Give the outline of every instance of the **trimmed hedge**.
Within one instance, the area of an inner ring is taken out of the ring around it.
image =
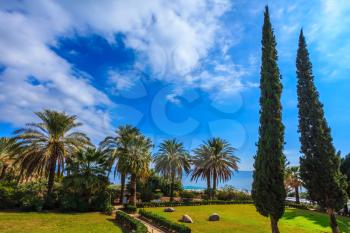
[[[130,214],[132,213],[136,213],[137,211],[137,207],[133,205],[128,204],[124,204],[122,210],[123,211]]]
[[[163,217],[151,212],[141,209],[140,211],[139,209],[139,214],[143,217],[149,220],[153,223],[159,226],[171,231],[171,232],[182,233],[191,233],[191,229],[185,225],[174,222],[171,221]]]
[[[186,206],[193,206],[207,205],[211,205],[234,204],[253,204],[253,201],[247,200],[234,200],[230,201],[214,200],[205,200],[207,201],[189,202],[150,202],[138,203],[137,206],[139,208],[161,207],[167,207]]]
[[[307,210],[312,209],[318,209],[318,207],[314,205],[310,204],[300,203],[300,204],[290,201],[286,201],[285,204],[287,207],[291,207],[294,208]]]
[[[147,227],[141,222],[125,213],[122,211],[117,211],[116,214],[116,222],[122,226],[123,227],[128,229],[129,230],[134,232],[135,233],[148,233]]]

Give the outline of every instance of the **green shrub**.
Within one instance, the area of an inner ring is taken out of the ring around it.
[[[128,204],[124,204],[123,207],[123,211],[127,213],[136,213],[137,211],[137,207],[133,205]]]
[[[104,211],[110,207],[111,203],[111,199],[110,194],[108,191],[108,178],[103,176],[99,176],[91,175],[87,176],[80,174],[63,177],[62,188],[60,194],[60,209],[63,211],[78,211],[82,212],[89,211]]]
[[[167,207],[186,206],[191,206],[210,205],[215,205],[234,204],[250,204],[254,203],[250,200],[234,200],[230,201],[214,200],[203,200],[205,201],[185,202],[150,202],[138,203],[137,206],[139,208],[158,207]]]
[[[9,182],[3,181],[5,182],[0,182],[0,209],[9,209],[16,208],[20,207],[20,196],[18,190],[17,184],[14,182]]]
[[[196,197],[196,193],[195,193],[192,191],[185,190],[180,193],[181,198],[185,198],[189,199],[194,198]]]
[[[226,201],[233,200],[252,200],[251,195],[247,192],[240,191],[231,186],[225,186],[222,190],[218,190],[216,194],[217,199]]]
[[[57,183],[55,183],[53,191],[51,197],[46,197],[46,185],[46,180],[30,182],[27,183],[19,184],[15,182],[0,182],[0,209],[7,209],[20,208],[24,210],[31,211],[39,211],[43,209],[46,198],[49,198],[47,203],[51,204],[46,206],[45,207],[50,209],[57,208],[58,195],[57,188]]]
[[[185,225],[170,221],[164,217],[158,215],[154,213],[146,211],[141,209],[139,212],[142,217],[147,219],[153,223],[159,226],[172,231],[179,233],[191,233],[191,229]]]
[[[122,226],[122,227],[127,228],[130,232],[139,233],[148,233],[147,227],[140,221],[130,216],[122,211],[117,211],[116,214],[116,222]]]
[[[46,182],[42,181],[38,181],[36,182],[30,182],[19,186],[19,192],[21,192],[21,209],[28,211],[40,211],[43,209],[45,201],[46,189]],[[54,200],[51,201],[54,202]]]
[[[103,211],[104,213],[108,215],[112,215],[114,208],[110,203],[109,205],[105,206],[104,210]]]
[[[300,204],[290,201],[286,201],[286,206],[294,208],[307,210],[312,209],[318,209],[318,206],[309,204],[301,203]]]

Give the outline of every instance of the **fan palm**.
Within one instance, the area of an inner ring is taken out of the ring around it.
[[[121,154],[127,152],[127,145],[129,144],[129,140],[133,137],[131,136],[139,134],[139,130],[131,125],[126,125],[124,126],[120,126],[116,131],[116,136],[114,137],[110,136],[105,138],[100,144],[101,150],[109,156],[110,166],[109,170],[113,170],[112,169],[115,164],[114,171],[114,177],[119,171],[121,180],[121,187],[119,199],[121,205],[122,204],[124,195],[125,186],[125,182],[127,174],[126,163],[127,154]]]
[[[125,149],[122,149],[121,158],[125,161],[124,168],[131,174],[130,181],[130,197],[129,202],[132,206],[136,204],[136,184],[137,178],[142,179],[147,177],[149,173],[149,165],[152,159],[150,150],[152,146],[151,140],[143,135],[138,133],[136,133],[129,135],[128,143]]]
[[[12,165],[14,158],[20,151],[20,147],[18,143],[17,143],[15,139],[8,138],[4,137],[1,137],[0,140],[0,166],[1,170],[0,175],[0,180],[1,180],[5,177],[6,171],[8,168],[8,167]]]
[[[195,167],[192,175],[192,179],[198,179],[199,177],[203,177],[207,178],[208,183],[210,186],[210,176],[213,182],[212,191],[212,198],[213,198],[217,188],[218,182],[224,182],[228,181],[231,177],[234,171],[238,171],[238,166],[239,158],[234,155],[235,150],[227,141],[220,138],[212,138],[203,144],[198,148],[194,150],[195,155],[194,159],[194,163]]]
[[[188,174],[190,170],[189,153],[184,149],[183,144],[174,139],[172,140],[166,140],[160,144],[160,148],[158,152],[154,158],[155,166],[155,170],[163,175],[170,180],[170,201],[173,201],[173,190],[175,179],[181,179],[184,170]]]
[[[299,192],[299,188],[302,184],[302,182],[300,176],[300,170],[298,166],[290,166],[292,167],[287,167],[285,171],[285,176],[284,180],[285,184],[286,187],[290,187],[294,189],[295,193],[295,195],[296,203],[300,203]]]
[[[77,127],[82,125],[76,122],[76,115],[70,116],[63,112],[44,110],[45,111],[34,113],[40,118],[41,122],[39,123],[30,123],[24,128],[20,129],[15,132],[16,138],[24,148],[23,151],[16,161],[20,167],[20,172],[21,176],[28,177],[32,176],[33,174],[48,177],[47,190],[47,195],[51,195],[56,171],[59,175],[63,173],[65,158],[83,147],[90,144],[90,142],[86,135],[80,132],[72,132]]]
[[[68,164],[67,165],[67,169],[71,170],[74,173],[79,173],[88,176],[92,175],[99,176],[106,176],[107,165],[108,166],[109,166],[108,162],[109,158],[105,154],[98,150],[92,147],[90,147],[85,150],[81,149],[72,155],[70,159],[70,163]]]

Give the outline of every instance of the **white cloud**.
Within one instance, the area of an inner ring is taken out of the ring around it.
[[[244,73],[243,69],[237,69],[232,62],[226,60],[224,65],[217,65],[217,71],[211,72],[202,70],[202,61],[206,59],[212,48],[219,43],[223,55],[227,58],[228,48],[238,42],[232,31],[226,35],[219,18],[232,8],[229,0],[211,0],[143,1],[139,0],[119,1],[110,0],[92,1],[75,1],[65,0],[59,1],[39,0],[34,3],[30,1],[8,1],[0,3],[0,43],[0,63],[6,67],[0,78],[1,86],[0,101],[0,121],[11,122],[18,126],[33,119],[32,111],[37,111],[43,108],[53,108],[79,115],[89,133],[98,138],[111,127],[111,120],[107,110],[114,105],[105,93],[95,88],[86,76],[80,72],[76,72],[73,66],[50,49],[53,46],[58,46],[57,39],[61,37],[71,38],[76,35],[87,36],[95,33],[105,38],[113,45],[115,41],[115,35],[119,33],[124,35],[126,46],[135,50],[137,54],[136,65],[141,64],[139,68],[152,71],[153,77],[182,86],[201,88],[209,92],[222,88],[222,94],[241,89],[243,85],[240,78]],[[134,79],[111,70],[109,74],[109,81],[115,84],[115,91],[132,87]],[[36,82],[28,81],[28,77],[34,77]],[[176,96],[170,94],[169,98],[175,101]],[[215,41],[219,34],[221,40]],[[234,31],[240,28],[236,24]]]
[[[93,87],[82,73],[75,72],[70,64],[56,54],[48,47],[56,44],[56,37],[68,31],[70,26],[69,17],[62,8],[53,2],[47,1],[38,1],[37,4],[30,5],[25,2],[21,5],[9,6],[2,6],[0,13],[0,35],[0,62],[5,68],[4,72],[0,74],[0,84],[1,88],[0,97],[0,121],[12,123],[16,126],[21,126],[27,122],[36,120],[33,111],[39,111],[44,108],[48,108],[67,111],[71,114],[79,114],[79,120],[85,123],[84,129],[95,139],[100,138],[111,122],[97,106],[102,105],[113,105],[105,94]],[[36,79],[34,84],[29,78]]]

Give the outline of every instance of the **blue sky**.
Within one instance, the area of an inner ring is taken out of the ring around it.
[[[192,149],[209,137],[217,136],[225,138],[237,148],[236,154],[241,158],[240,170],[251,170],[256,149],[258,126],[261,31],[265,1],[258,0],[246,1],[209,0],[143,1],[134,0],[124,1],[51,1],[47,0],[29,1],[8,1],[2,0],[0,7],[0,136],[10,136],[13,130],[29,122],[37,121],[33,112],[47,108],[54,109],[77,115],[80,122],[84,124],[81,130],[87,133],[95,143],[112,134],[116,126],[127,123],[137,126],[157,144],[163,139],[176,137],[183,142],[188,149]],[[347,142],[350,137],[350,122],[347,117],[350,113],[350,76],[350,27],[350,2],[346,0],[276,1],[268,1],[278,46],[279,62],[283,85],[283,121],[286,127],[285,136],[285,154],[292,164],[298,164],[299,148],[297,129],[297,110],[295,60],[299,30],[303,27],[312,59],[316,83],[328,122],[331,127],[336,148],[344,154],[350,152],[350,147]]]

